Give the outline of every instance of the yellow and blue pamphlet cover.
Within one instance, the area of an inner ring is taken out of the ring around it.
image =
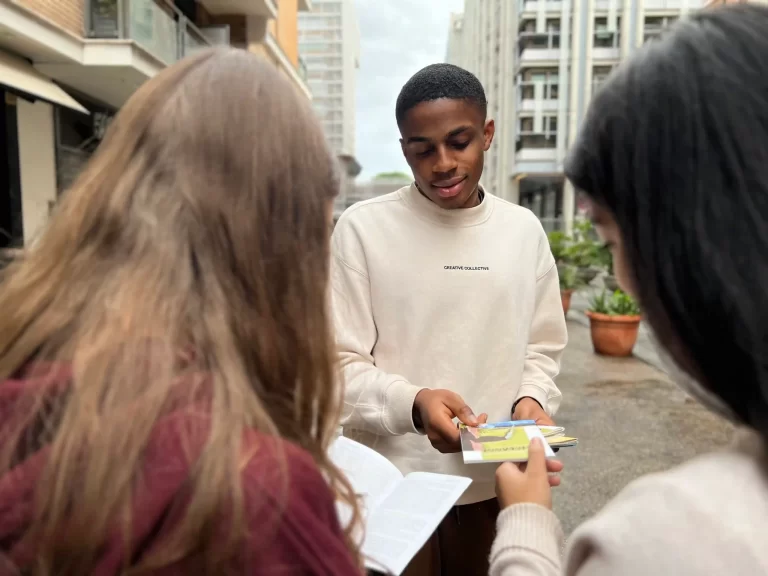
[[[540,427],[531,421],[518,421],[483,424],[475,427],[459,424],[464,464],[503,462],[526,462],[528,458],[528,448],[532,438],[540,438],[545,446],[545,455],[549,458],[555,456],[552,446],[557,447],[574,446],[578,439],[562,436],[563,429],[559,427]]]

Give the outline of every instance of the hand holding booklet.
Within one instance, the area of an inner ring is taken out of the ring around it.
[[[387,459],[369,448],[342,436],[337,438],[330,450],[330,458],[340,470],[345,473],[357,495],[361,498],[362,513],[365,526],[361,549],[368,569],[390,574],[400,575],[431,535],[451,508],[472,482],[469,478],[438,474],[415,472],[405,476]],[[340,504],[338,512],[343,525],[349,522],[351,511]]]

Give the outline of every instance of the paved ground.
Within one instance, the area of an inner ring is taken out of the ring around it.
[[[731,427],[712,415],[672,384],[664,373],[637,358],[615,359],[597,356],[593,353],[588,328],[572,319],[569,323],[570,341],[565,353],[558,383],[565,397],[556,419],[558,424],[566,427],[566,433],[579,437],[580,446],[561,450],[561,456],[566,466],[563,475],[563,485],[555,491],[555,510],[560,517],[568,534],[579,524],[596,512],[628,483],[640,475],[669,468],[697,454],[709,451],[728,442],[731,436]]]

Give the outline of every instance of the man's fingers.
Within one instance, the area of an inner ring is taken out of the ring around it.
[[[560,486],[561,482],[561,476],[551,475],[548,477],[549,481],[549,485],[552,487],[556,487]]]
[[[466,425],[471,426],[475,426],[479,423],[477,418],[471,409],[460,396],[456,394],[452,397],[445,400],[444,403],[459,420]]]
[[[450,416],[447,414],[439,420],[430,422],[430,425],[433,432],[438,435],[443,442],[460,447],[460,431],[453,422]]]
[[[481,413],[477,418],[479,424],[483,424],[487,423],[488,419],[488,414],[484,413]]]
[[[540,426],[554,426],[555,424],[553,420],[549,417],[549,416],[545,415],[536,419],[536,424]]]
[[[457,417],[463,423],[470,426],[474,426],[478,424],[476,417],[471,409],[460,395],[453,393],[448,393],[443,399],[443,404],[449,409],[453,416]]]

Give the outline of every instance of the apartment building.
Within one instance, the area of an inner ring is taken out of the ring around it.
[[[302,14],[299,19],[299,51],[306,64],[308,83],[313,96],[313,105],[323,125],[328,142],[338,157],[342,184],[336,207],[337,212],[343,210],[346,205],[346,197],[353,192],[355,177],[360,173],[361,168],[355,157],[355,122],[357,75],[360,63],[360,42],[358,21],[353,0],[314,0],[312,13]]]
[[[497,133],[492,146],[486,154],[484,174],[481,181],[485,189],[499,197],[510,198],[507,188],[509,156],[514,152],[510,150],[510,141],[504,137],[505,127],[512,122],[511,98],[506,97],[513,89],[513,78],[510,72],[513,66],[515,32],[513,22],[515,0],[465,0],[465,13],[451,15],[446,61],[473,72],[483,84],[488,102],[488,115],[496,121]]]
[[[313,0],[182,0],[195,11],[194,19],[210,37],[262,55],[268,59],[293,82],[297,89],[307,97],[311,99],[311,92],[307,83],[306,68],[298,50],[298,23],[300,15],[313,9]],[[217,29],[224,31],[222,35],[213,33]],[[140,0],[147,3],[151,0]]]
[[[485,185],[498,195],[531,208],[549,229],[563,227],[570,230],[576,210],[574,189],[564,178],[562,165],[567,150],[572,143],[592,96],[617,64],[645,42],[660,34],[664,28],[689,12],[703,7],[703,0],[465,0],[461,34],[449,33],[449,52],[458,64],[475,73],[483,83],[488,94],[490,115],[497,120],[496,140],[484,176]]]
[[[306,96],[310,93],[301,71],[297,42],[297,12],[311,8],[307,0],[272,0],[0,0],[0,183],[0,250],[32,243],[43,228],[59,195],[71,184],[98,145],[113,115],[139,86],[166,67],[188,55],[215,44],[232,44],[264,54],[285,72]]]

